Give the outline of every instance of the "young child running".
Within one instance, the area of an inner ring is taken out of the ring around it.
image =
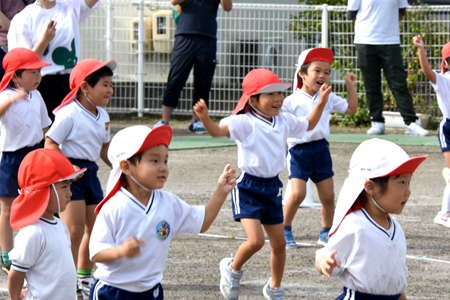
[[[11,225],[14,230],[20,230],[15,239],[15,244],[10,254],[12,264],[8,279],[8,289],[11,300],[17,300],[22,299],[23,293],[26,292],[25,299],[75,299],[76,293],[76,272],[70,249],[70,240],[69,233],[64,223],[59,219],[54,217],[55,213],[63,212],[70,200],[71,195],[70,186],[72,181],[87,169],[75,171],[70,161],[59,152],[53,149],[37,149],[26,155],[21,164],[18,173],[18,178],[21,189],[20,194],[13,202],[11,210]],[[26,291],[21,290],[26,278]]]
[[[36,90],[41,80],[40,68],[50,64],[41,61],[38,55],[33,51],[23,48],[15,48],[6,54],[3,61],[5,72],[0,84],[0,150],[2,154],[0,166],[0,204],[1,208],[0,221],[0,245],[2,252],[2,270],[8,274],[11,264],[8,253],[13,247],[13,232],[10,225],[10,211],[12,202],[18,195],[19,187],[17,177],[19,166],[25,155],[37,148],[36,145],[41,141],[51,122],[48,116],[46,106],[40,93]]]
[[[406,300],[404,293],[407,281],[406,252],[406,243],[403,231],[398,222],[391,218],[389,214],[401,214],[411,194],[410,183],[412,174],[421,163],[425,160],[426,156],[410,158],[404,150],[392,142],[379,139],[371,139],[360,144],[354,152],[350,161],[349,174],[340,192],[329,240],[328,245],[316,252],[316,267],[319,273],[328,277],[333,276],[339,276],[344,286],[344,291],[336,300],[350,299],[359,300],[365,299]]]
[[[245,76],[242,85],[244,93],[231,116],[221,120],[220,126],[213,122],[208,115],[208,110],[205,102],[201,100],[194,106],[194,110],[203,123],[206,130],[213,137],[225,136],[236,141],[238,148],[238,165],[242,172],[237,180],[237,185],[232,194],[232,204],[234,219],[241,222],[248,239],[241,245],[233,258],[224,258],[220,264],[221,279],[220,284],[221,293],[227,300],[239,299],[239,283],[243,273],[242,268],[245,263],[265,245],[263,226],[270,241],[271,251],[271,277],[263,289],[263,294],[266,299],[284,299],[284,291],[281,286],[281,282],[284,270],[286,254],[286,244],[283,233],[282,184],[277,175],[284,170],[286,162],[284,156],[287,137],[300,137],[316,126],[327,102],[331,88],[325,82],[321,87],[320,100],[308,117],[297,118],[290,113],[280,113],[284,98],[282,91],[290,87],[292,83],[282,83],[274,73],[266,69],[254,69]]]
[[[235,171],[228,164],[219,178],[216,189],[206,206],[190,206],[172,193],[161,191],[169,175],[168,162],[168,149],[172,136],[171,126],[163,125],[152,129],[141,125],[126,128],[118,132],[111,141],[108,156],[113,166],[107,185],[107,193],[105,198],[97,207],[95,211],[98,215],[92,233],[89,247],[91,259],[97,263],[98,268],[95,273],[97,280],[91,291],[89,300],[115,299],[119,300],[150,299],[160,300],[164,298],[161,282],[166,264],[170,241],[179,233],[190,233],[195,235],[208,229],[216,217],[228,194],[236,185]]]
[[[443,197],[441,210],[434,219],[434,223],[450,228],[450,181],[449,183],[450,173],[449,169],[450,165],[450,71],[450,41],[443,46],[441,53],[443,59],[440,66],[441,72],[437,73],[431,69],[426,53],[425,46],[421,36],[417,36],[413,37],[413,43],[418,49],[419,60],[423,73],[430,81],[436,93],[438,104],[443,116],[438,128],[438,134],[441,150],[443,153],[447,166],[447,167],[443,169],[442,174],[445,180],[446,184]]]
[[[70,77],[70,83],[71,91],[54,111],[56,114],[54,123],[46,135],[45,148],[52,148],[61,151],[76,166],[88,169],[83,177],[72,184],[72,201],[68,206],[66,211],[60,216],[68,228],[71,239],[72,252],[78,275],[78,299],[84,299],[82,291],[87,294],[94,282],[91,272],[94,263],[89,258],[89,240],[96,216],[94,210],[103,198],[103,192],[97,175],[98,167],[96,162],[100,157],[108,166],[112,166],[107,157],[110,138],[109,115],[102,107],[106,106],[113,94],[112,81],[113,71],[118,65],[113,59],[106,63],[102,63],[94,59],[86,59],[79,62],[72,71]]]
[[[315,128],[300,137],[288,138],[288,153],[287,157],[291,192],[283,208],[284,222],[284,231],[287,248],[297,247],[292,232],[292,222],[299,207],[306,195],[306,183],[310,178],[316,185],[321,203],[322,228],[319,233],[318,244],[325,246],[328,241],[328,233],[331,227],[334,215],[335,201],[332,164],[329,145],[326,139],[330,132],[329,123],[329,115],[334,112],[350,114],[356,113],[358,104],[356,89],[356,76],[352,73],[347,73],[345,77],[347,88],[348,100],[342,98],[331,92],[319,122]],[[297,68],[294,77],[294,93],[286,98],[282,108],[282,112],[288,112],[298,117],[307,116],[317,104],[320,98],[320,88],[324,83],[328,83],[333,59],[333,53],[331,49],[325,48],[314,48],[303,51],[299,57]]]

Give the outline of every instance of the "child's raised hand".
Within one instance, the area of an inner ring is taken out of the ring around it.
[[[357,78],[355,74],[351,72],[347,72],[345,76],[345,80],[347,85],[356,86]]]
[[[337,252],[338,251],[334,250],[329,254],[329,256],[323,258],[318,261],[318,265],[317,267],[320,273],[329,278],[330,277],[332,272],[335,267],[341,267],[340,261],[339,260],[335,258],[335,256]]]
[[[208,109],[206,103],[203,99],[201,99],[194,105],[193,109],[194,111],[200,119],[204,118],[208,116]]]
[[[231,168],[231,164],[227,164],[225,167],[223,172],[219,178],[218,183],[218,187],[222,187],[221,188],[223,192],[228,194],[236,185],[236,178],[235,174],[236,170]]]
[[[11,97],[9,97],[9,100],[11,104],[19,100],[23,99],[27,99],[28,96],[25,90],[26,89],[20,88],[19,87]]]
[[[120,248],[120,256],[123,257],[132,257],[140,253],[140,246],[145,244],[145,243],[142,239],[138,239],[134,237],[129,237],[119,246]]]
[[[422,49],[424,48],[424,43],[422,37],[419,35],[413,37],[413,43],[417,48]]]
[[[321,85],[320,92],[320,100],[323,101],[328,102],[328,99],[331,92],[332,87],[325,83]]]

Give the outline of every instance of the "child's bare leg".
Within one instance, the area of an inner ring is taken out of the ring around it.
[[[279,288],[281,285],[282,277],[284,272],[286,257],[286,242],[284,236],[284,229],[283,224],[277,224],[275,225],[263,225],[269,239],[271,247],[271,272],[272,280],[270,286],[273,288]]]
[[[85,231],[79,248],[78,257],[78,269],[89,271],[92,270],[94,263],[90,260],[89,253],[89,243],[90,237],[94,224],[96,217],[94,210],[97,205],[86,205],[86,212]]]
[[[318,192],[319,198],[322,204],[321,210],[322,222],[322,227],[331,228],[333,220],[335,208],[335,199],[334,186],[333,177],[320,181],[316,185]]]
[[[67,206],[66,210],[60,214],[60,218],[65,224],[68,229],[70,235],[71,243],[71,248],[74,261],[76,267],[78,267],[78,255],[80,246],[84,233],[86,214],[86,205],[84,200],[75,200],[70,202]]]
[[[445,217],[450,217],[450,184],[448,181],[445,189],[443,197],[441,212],[443,214],[445,214]],[[450,151],[444,151],[443,153],[447,165],[450,169]]]
[[[13,231],[10,224],[10,212],[12,203],[15,198],[11,197],[0,197],[1,212],[0,219],[0,245],[2,252],[8,252],[12,250],[13,246]]]
[[[290,178],[291,186],[291,193],[283,208],[284,222],[284,226],[291,226],[293,220],[298,209],[300,205],[306,197],[306,181],[298,178]]]
[[[247,237],[247,241],[241,244],[236,253],[230,267],[234,270],[239,272],[244,264],[257,252],[264,246],[265,240],[263,230],[261,225],[261,221],[257,219],[241,219],[241,223],[246,233]],[[284,238],[284,235],[281,236]]]

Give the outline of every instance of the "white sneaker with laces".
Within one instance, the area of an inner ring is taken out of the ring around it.
[[[428,136],[430,135],[429,131],[423,128],[418,121],[416,121],[407,126],[405,130],[405,135],[418,136]]]
[[[371,127],[367,132],[368,135],[381,135],[385,134],[385,124],[381,122],[372,122],[371,125]]]
[[[450,219],[448,215],[449,215],[448,213],[438,212],[438,213],[434,219],[434,223],[450,228]]]
[[[241,276],[242,278],[243,271],[238,272],[231,270],[230,265],[233,259],[232,256],[228,258],[224,258],[220,263],[220,272],[221,276],[220,285],[220,290],[225,299],[230,300],[237,300],[239,297],[239,287]]]
[[[284,300],[284,295],[285,293],[282,287],[275,289],[275,290],[270,287],[271,279],[270,277],[268,283],[264,286],[263,290],[263,294],[266,299],[271,300]]]

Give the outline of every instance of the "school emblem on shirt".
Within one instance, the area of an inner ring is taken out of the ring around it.
[[[157,237],[158,237],[160,241],[164,241],[170,234],[170,230],[171,231],[169,223],[164,220],[157,225],[156,229]]]
[[[105,131],[108,131],[109,130],[110,122],[105,122]]]

